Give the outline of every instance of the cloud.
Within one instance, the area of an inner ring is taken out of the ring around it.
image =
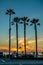
[[[8,47],[4,46],[0,46],[0,50],[4,50],[8,51]]]
[[[38,42],[43,42],[43,38],[39,38],[41,39],[38,39]]]
[[[23,45],[24,43],[24,38],[19,38],[18,43]]]
[[[11,40],[15,39],[14,38],[14,36],[11,36]],[[8,42],[9,42],[9,38],[5,41]]]
[[[27,52],[31,52],[35,51],[35,47],[34,46],[30,47],[31,46],[26,46],[26,50]],[[6,51],[9,51],[9,48],[5,46],[1,46],[3,47],[0,47],[0,50],[8,52]],[[20,47],[22,48],[18,48],[19,53],[20,52],[24,51],[24,46]],[[15,47],[11,47],[11,51],[17,51],[17,48]],[[41,52],[43,51],[43,46],[42,48],[40,47],[39,46],[38,51]]]
[[[35,51],[35,46],[34,43],[35,45],[35,40],[34,39],[32,40],[33,39],[29,40],[28,39],[27,37],[26,42],[26,48],[27,52]],[[19,38],[18,41],[19,45],[18,50],[20,52],[24,51],[24,38],[22,37],[23,38]],[[39,42],[38,49],[38,51],[43,51],[43,48],[41,44],[40,43],[43,42],[43,38],[39,38],[41,39],[38,39],[38,44]],[[15,45],[16,44],[16,40],[15,40],[11,48],[11,51],[17,51],[17,49]],[[4,46],[1,47],[0,45],[0,50],[9,50],[8,47]],[[14,39],[14,36],[11,36],[11,39]],[[5,41],[8,42],[8,39]],[[19,48],[20,47],[22,48]]]
[[[28,39],[27,37],[26,43],[26,47],[27,51],[35,51],[35,40],[34,39],[32,40],[28,40]],[[20,38],[19,37],[18,42],[21,48],[20,48],[23,52],[24,50],[24,38],[22,38],[24,37]],[[38,39],[38,43],[40,43],[43,41],[42,37],[41,39]],[[15,42],[16,44],[16,41]],[[39,44],[39,45],[40,45],[41,44]],[[41,45],[41,47],[42,47],[42,46]],[[42,49],[41,48],[41,50],[42,50]]]
[[[27,37],[26,41],[26,45],[34,45],[35,43],[35,39],[30,39],[29,41]],[[23,46],[24,44],[24,38],[23,37],[18,39],[18,44]],[[43,42],[43,41],[42,37],[41,39],[38,39],[38,43],[39,43]],[[16,40],[14,42],[16,45]]]
[[[13,47],[12,46],[11,51],[16,51],[17,50],[15,46],[15,48]]]
[[[30,44],[35,43],[35,40],[28,40],[27,43]]]

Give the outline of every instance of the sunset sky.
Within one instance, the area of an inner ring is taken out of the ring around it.
[[[13,8],[16,14],[12,15],[12,19],[17,16],[20,17],[26,16],[31,20],[34,18],[38,18],[40,23],[40,26],[37,26],[38,38],[38,51],[43,51],[43,0],[0,0],[0,50],[4,50],[7,51],[8,50],[8,46],[9,42],[8,43],[9,38],[8,40],[9,33],[8,35],[9,31],[8,32],[9,28],[9,16],[5,14],[7,9],[10,9],[11,8],[12,10]],[[26,29],[27,29],[26,32],[26,40],[27,40],[26,44],[27,52],[35,51],[35,37],[34,26],[30,26],[30,22],[29,24]],[[24,51],[24,39],[23,34],[24,36],[23,31],[23,24],[19,24],[19,35],[18,33],[19,37],[19,41],[18,39],[19,43],[19,48],[20,46],[22,47],[18,49],[20,50],[18,51]],[[16,52],[16,29],[15,25],[10,28],[12,28],[11,33],[11,50],[14,51],[15,50]]]

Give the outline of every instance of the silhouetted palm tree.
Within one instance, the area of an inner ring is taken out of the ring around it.
[[[10,55],[11,43],[11,15],[15,14],[16,13],[12,10],[14,9],[10,9],[6,11],[6,14],[9,15],[9,57],[10,59]]]
[[[16,24],[16,37],[17,49],[17,57],[18,55],[18,23],[20,22],[20,18],[16,17],[13,19],[12,25],[14,25],[15,22]]]
[[[25,54],[26,56],[26,24],[27,26],[29,21],[28,17],[24,17],[20,19],[24,22],[20,22],[24,24],[24,44]]]
[[[33,19],[29,22],[33,23],[29,25],[33,25],[34,23],[35,34],[36,46],[36,59],[37,57],[37,52],[38,54],[37,47],[37,25],[40,25],[40,23],[38,23],[39,19],[34,19],[36,18]]]

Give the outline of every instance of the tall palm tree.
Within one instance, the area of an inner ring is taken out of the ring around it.
[[[34,18],[29,22],[33,23],[29,25],[33,25],[34,24],[35,35],[36,47],[36,59],[37,57],[38,52],[37,49],[37,25],[40,25],[39,21],[38,23],[39,19],[36,19]]]
[[[29,21],[28,17],[23,17],[20,19],[24,22],[20,22],[24,24],[24,44],[25,54],[26,56],[26,24],[27,26]]]
[[[16,17],[13,19],[12,25],[14,25],[15,22],[16,24],[16,37],[17,49],[17,58],[18,56],[18,23],[20,22],[20,18]]]
[[[9,57],[10,59],[10,55],[11,43],[11,15],[15,14],[16,13],[12,10],[14,9],[10,9],[6,11],[6,14],[9,15]]]

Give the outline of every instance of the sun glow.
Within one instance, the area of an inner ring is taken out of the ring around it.
[[[31,52],[35,51],[35,40],[34,39],[32,40],[28,40],[28,37],[26,40],[26,50],[27,52]],[[19,47],[18,45],[18,50],[19,52],[23,52],[24,50],[24,38],[19,38],[18,41]],[[43,45],[39,43],[41,43],[43,42],[43,39],[38,39],[38,44],[39,42],[38,49],[38,51],[43,51]],[[9,47],[7,46],[0,46],[0,50],[7,51],[9,50]],[[16,45],[16,39],[13,43],[13,44],[11,47],[11,51],[17,51],[17,48],[13,46],[15,43]],[[10,38],[13,39],[15,37],[13,36]],[[7,41],[8,43],[8,40]]]

